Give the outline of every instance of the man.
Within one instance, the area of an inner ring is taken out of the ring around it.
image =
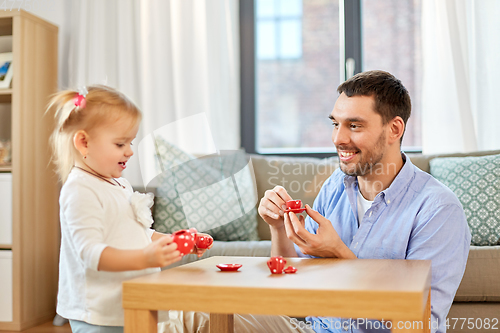
[[[382,71],[369,71],[357,75],[338,86],[339,97],[330,115],[333,127],[332,140],[337,149],[340,166],[324,184],[314,203],[313,209],[306,205],[307,218],[290,213],[284,214],[285,202],[292,199],[283,187],[278,186],[266,192],[259,206],[259,213],[270,226],[272,238],[272,255],[346,258],[415,259],[432,261],[431,304],[431,322],[434,332],[445,332],[446,317],[464,272],[470,245],[470,234],[462,206],[453,192],[426,173],[414,166],[406,155],[400,151],[402,139],[411,110],[411,101],[407,91],[400,81],[390,74]],[[384,328],[376,330],[369,329],[381,325],[370,325],[350,319],[307,317],[315,332],[337,332],[339,327],[352,332],[389,332]]]

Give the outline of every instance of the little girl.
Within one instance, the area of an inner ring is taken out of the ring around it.
[[[55,109],[56,127],[51,138],[57,171],[63,184],[60,196],[60,216],[62,239],[61,243],[57,313],[63,317],[68,318],[73,332],[123,332],[122,281],[142,275],[160,271],[160,267],[169,265],[180,260],[181,256],[171,236],[153,231],[150,227],[153,222],[150,209],[153,203],[152,195],[134,193],[130,184],[121,175],[133,153],[131,148],[132,142],[137,135],[141,114],[137,107],[125,96],[112,88],[96,85],[81,93],[67,90],[57,93],[51,100],[48,110]],[[194,250],[199,256],[204,252]]]

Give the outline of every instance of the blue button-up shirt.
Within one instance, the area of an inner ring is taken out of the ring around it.
[[[407,156],[402,153],[404,165],[390,186],[376,196],[371,206],[365,213],[358,228],[357,209],[357,201],[358,185],[356,177],[345,175],[340,169],[336,170],[324,184],[314,203],[313,208],[330,221],[342,240],[359,259],[407,259],[432,260],[431,300],[431,324],[432,332],[446,332],[445,321],[456,292],[463,276],[469,251],[471,236],[463,209],[455,194],[448,188],[428,174],[415,167]],[[354,319],[307,317],[315,332],[390,332],[378,321],[363,322],[366,318]],[[316,233],[319,224],[307,216],[305,225],[309,232]],[[304,256],[296,246],[297,255]]]

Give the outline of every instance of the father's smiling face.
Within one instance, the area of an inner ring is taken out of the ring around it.
[[[341,170],[348,175],[355,176],[367,176],[383,163],[385,153],[388,147],[386,125],[383,124],[382,117],[374,111],[375,100],[373,96],[356,96],[348,97],[343,92],[339,97],[330,116],[334,127],[332,135],[332,140],[337,149]]]

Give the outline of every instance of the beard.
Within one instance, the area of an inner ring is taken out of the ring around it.
[[[374,169],[384,156],[385,150],[385,129],[378,138],[373,148],[369,151],[362,152],[356,147],[338,146],[336,150],[357,150],[358,157],[361,159],[355,165],[350,165],[353,163],[345,163],[341,161],[339,156],[339,164],[342,171],[347,175],[356,177],[360,176],[364,176],[368,175],[372,173]]]

